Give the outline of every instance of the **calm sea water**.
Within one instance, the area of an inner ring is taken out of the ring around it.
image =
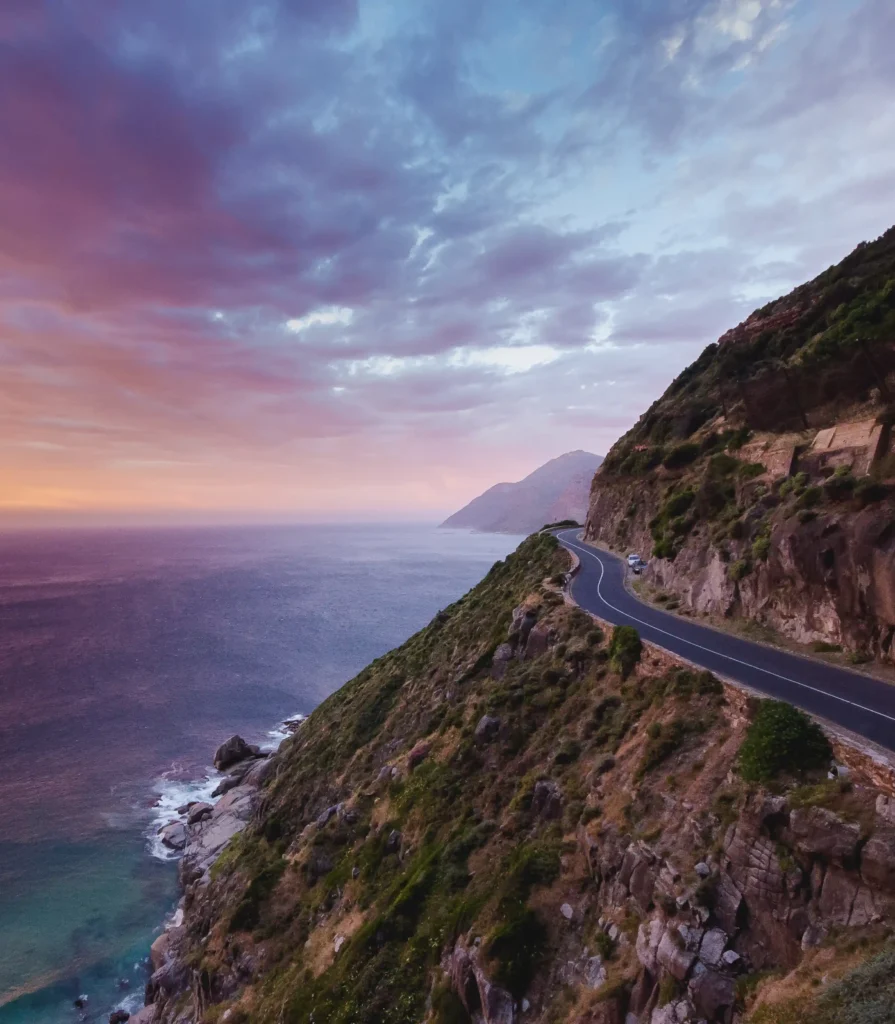
[[[265,742],[278,721],[313,707],[369,661],[396,646],[481,578],[491,564],[514,548],[520,539],[415,526],[301,526],[8,534],[0,537],[0,1024],[62,1024],[80,1019],[72,1001],[82,993],[90,996],[88,1021],[104,1021],[113,1005],[141,1006],[148,945],[177,898],[175,865],[153,856],[152,833],[163,813],[156,804],[177,806],[194,780],[204,780],[215,744],[236,730],[251,741]]]

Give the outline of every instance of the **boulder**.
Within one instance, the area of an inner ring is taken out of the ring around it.
[[[176,821],[172,821],[159,830],[162,844],[168,848],[177,851],[183,850],[188,840],[188,834],[185,826],[182,822]]]
[[[728,950],[723,953],[721,960],[724,966],[731,970],[738,970],[742,965],[742,957],[734,950]]]
[[[259,758],[250,763],[242,779],[242,785],[261,787],[268,779],[273,777],[279,762],[277,758],[271,756]]]
[[[821,856],[840,864],[853,859],[860,841],[860,827],[857,823],[845,821],[828,809],[820,807],[795,808],[789,815],[789,830],[794,847],[800,852],[813,856]]]
[[[544,654],[552,644],[555,637],[555,629],[547,623],[542,622],[536,624],[529,633],[524,648],[524,660],[532,660]]]
[[[256,756],[259,751],[258,747],[250,746],[240,735],[233,735],[218,748],[214,756],[214,768],[223,771],[237,763]]]
[[[506,674],[508,667],[514,656],[514,648],[508,643],[503,643],[496,648],[492,657],[491,670],[491,676],[496,680],[502,679]]]
[[[644,913],[648,911],[653,901],[653,895],[656,879],[656,875],[652,864],[654,859],[647,849],[632,843],[625,852],[618,875],[619,883],[626,888]]]
[[[402,838],[401,832],[397,830],[392,830],[386,841],[385,848],[387,853],[395,853],[400,849]]]
[[[643,923],[639,927],[635,945],[635,950],[637,957],[641,964],[650,975],[655,976],[658,972],[657,950],[664,933],[664,925],[657,917]]]
[[[869,885],[890,891],[895,891],[895,827],[887,824],[877,827],[864,846],[861,852],[861,873],[864,879]]]
[[[420,741],[413,747],[408,756],[408,769],[413,770],[427,758],[431,749],[431,744],[426,741]]]
[[[187,818],[187,825],[193,825],[211,816],[213,809],[213,805],[206,803],[195,803],[189,811]]]
[[[685,1024],[693,1019],[692,1014],[693,1007],[688,1000],[679,1000],[667,1004],[659,1008],[654,1009],[650,1017],[650,1024]]]
[[[712,967],[719,965],[727,945],[728,937],[722,929],[716,928],[710,928],[704,935],[699,949],[698,958],[705,964]]]
[[[153,942],[150,949],[150,961],[153,971],[157,971],[163,966],[166,961],[171,941],[171,936],[169,932],[165,931],[160,934]]]
[[[508,631],[511,636],[517,635],[523,647],[531,630],[537,620],[537,611],[523,606],[518,606],[513,610],[511,623]]]
[[[689,972],[697,956],[683,947],[683,941],[674,927],[670,927],[665,930],[659,943],[656,953],[657,962],[679,981],[684,980]]]
[[[232,789],[242,784],[242,782],[250,767],[250,763],[244,763],[237,766],[234,770],[224,777],[213,791],[211,797],[216,798],[224,795]]]
[[[328,807],[320,814],[316,820],[317,828],[322,828],[326,826],[333,816],[340,816],[344,806],[343,803],[338,803]]]
[[[730,875],[721,872],[715,892],[715,898],[713,911],[720,925],[728,935],[734,935],[738,930],[743,909],[743,898]]]
[[[485,744],[490,742],[498,736],[501,725],[500,718],[491,716],[485,715],[479,720],[474,733],[474,738],[477,744]]]
[[[595,990],[603,986],[607,979],[607,973],[601,958],[597,956],[589,957],[586,950],[583,954],[575,960],[566,961],[560,968],[559,973],[560,980],[564,985],[575,986],[583,986]]]
[[[735,998],[735,985],[732,977],[711,969],[706,969],[694,974],[689,984],[690,997],[699,1016],[711,1020],[720,1019],[724,1011],[733,1006]]]
[[[562,795],[559,785],[553,780],[539,780],[534,787],[531,804],[531,808],[535,815],[548,820],[552,820],[560,818],[562,814]]]
[[[122,1024],[130,1020],[130,1013],[125,1010],[115,1010],[108,1016],[109,1024]]]

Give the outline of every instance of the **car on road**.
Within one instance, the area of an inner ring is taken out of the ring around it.
[[[638,554],[631,553],[627,556],[627,560],[628,564],[632,568],[641,563],[642,560]]]

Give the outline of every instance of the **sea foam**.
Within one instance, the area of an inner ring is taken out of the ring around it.
[[[178,813],[178,808],[193,802],[209,802],[215,789],[223,776],[217,771],[209,770],[203,779],[191,780],[179,777],[179,770],[175,768],[159,777],[155,782],[153,787],[158,796],[152,807],[152,819],[146,831],[147,841],[150,855],[160,860],[173,860],[180,856],[178,852],[170,849],[163,844],[158,833],[160,828],[172,821],[186,821],[186,814]]]

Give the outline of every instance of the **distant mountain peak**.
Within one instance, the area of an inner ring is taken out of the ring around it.
[[[604,458],[580,449],[565,453],[547,462],[516,483],[501,482],[494,485],[447,519],[441,526],[473,529],[488,532],[529,534],[546,523],[572,519],[582,522],[587,509],[591,480]]]

